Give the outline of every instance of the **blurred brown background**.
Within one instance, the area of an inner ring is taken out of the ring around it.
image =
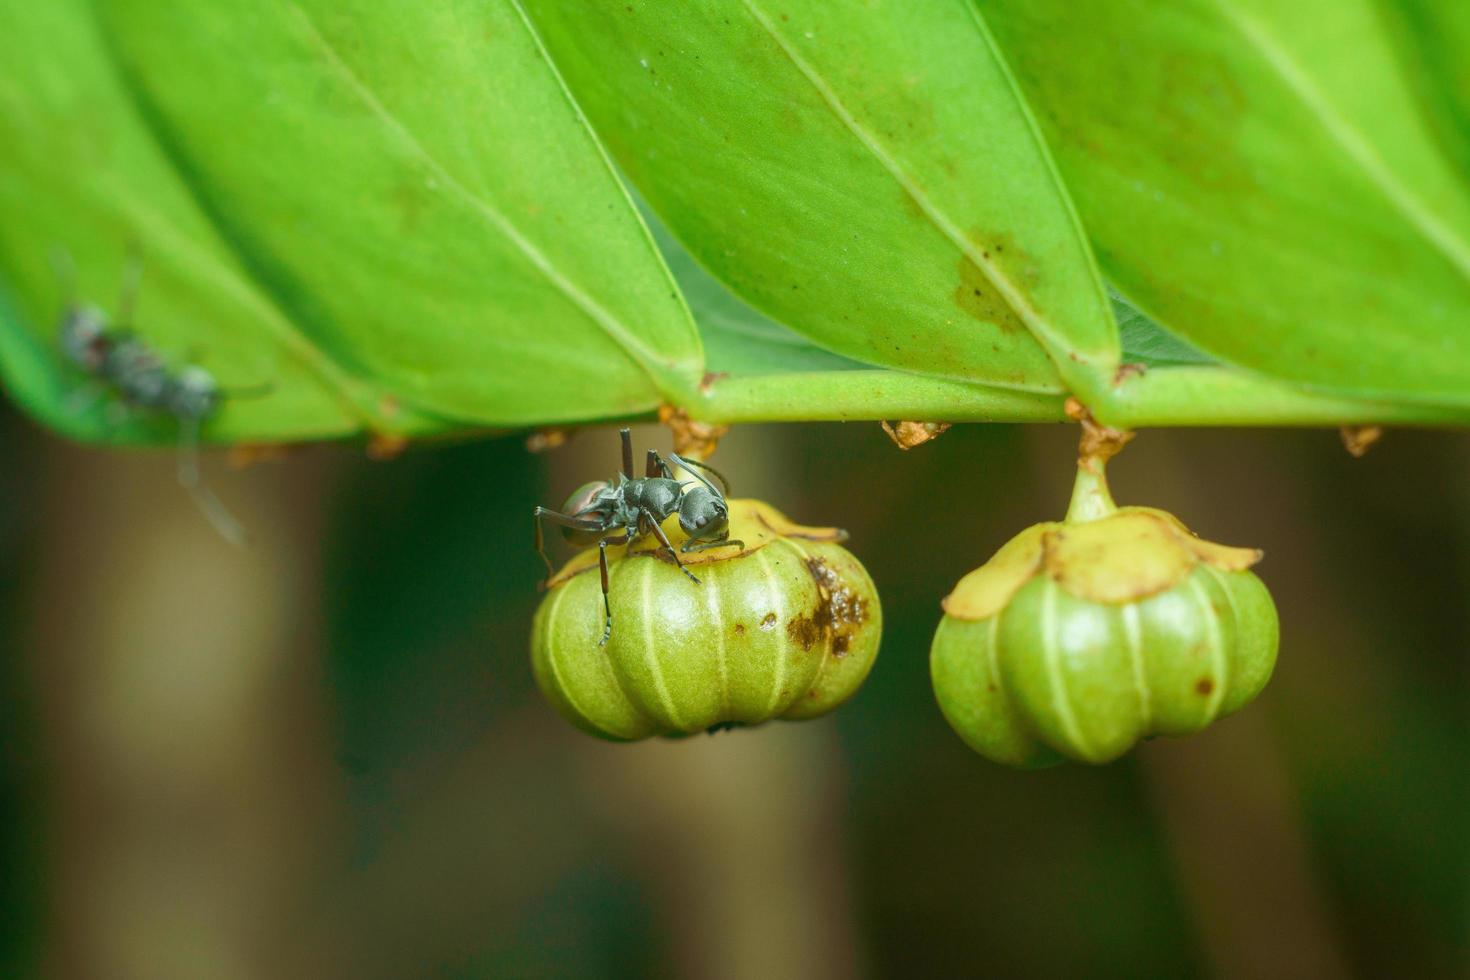
[[[872,424],[745,427],[727,437],[716,460],[741,494],[765,497],[802,522],[843,524],[882,592],[887,630],[875,672],[857,698],[828,719],[665,743],[606,745],[571,730],[540,700],[530,676],[526,639],[541,566],[530,546],[530,510],[617,466],[615,431],[594,428],[550,456],[531,456],[517,437],[411,450],[395,462],[369,463],[356,447],[316,447],[236,473],[210,459],[212,485],[256,536],[246,553],[219,541],[174,482],[171,453],[120,454],[69,446],[0,409],[7,463],[0,474],[0,975],[71,978],[890,977],[1433,977],[1470,975],[1470,759],[1466,705],[1470,634],[1470,436],[1394,431],[1362,461],[1349,458],[1332,432],[1148,431],[1111,467],[1117,499],[1169,508],[1207,538],[1267,549],[1260,572],[1277,597],[1284,633],[1277,675],[1258,703],[1191,740],[1155,742],[1112,766],[1012,773],[972,755],[946,727],[928,690],[927,651],[942,594],[1019,528],[1064,512],[1076,436],[1068,427],[960,427],[904,455]],[[665,432],[640,428],[637,446],[668,447]]]

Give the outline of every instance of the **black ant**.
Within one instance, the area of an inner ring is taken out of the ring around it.
[[[609,571],[606,553],[607,545],[631,544],[647,534],[653,534],[683,573],[697,585],[700,581],[679,561],[679,554],[744,543],[729,539],[728,509],[725,495],[729,493],[728,481],[717,471],[703,463],[673,454],[669,456],[698,482],[679,483],[669,465],[655,450],[648,450],[644,478],[633,476],[633,452],[630,429],[621,428],[622,470],[612,481],[596,481],[582,486],[569,497],[562,512],[538,506],[534,510],[535,546],[551,574],[553,568],[544,548],[542,519],[560,525],[567,540],[576,545],[598,544],[606,627],[599,645],[605,645],[611,633],[612,621],[609,598]],[[676,552],[660,525],[675,512],[688,538]],[[723,493],[695,469],[704,469],[716,477],[724,487]],[[622,535],[607,533],[622,528]]]
[[[54,260],[66,299],[59,325],[59,344],[66,360],[94,380],[95,385],[116,395],[121,411],[135,409],[173,417],[179,426],[177,478],[221,536],[235,545],[243,545],[247,537],[242,527],[204,483],[199,469],[198,448],[200,429],[228,397],[246,397],[269,390],[269,385],[247,391],[225,392],[206,369],[191,364],[172,372],[158,353],[129,327],[141,274],[141,260],[132,253],[125,269],[116,319],[111,318],[97,306],[76,300],[75,271],[69,254],[59,249]],[[86,405],[75,405],[74,410],[81,411]]]

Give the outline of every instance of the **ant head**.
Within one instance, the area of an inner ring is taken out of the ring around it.
[[[102,374],[130,404],[148,408],[168,408],[172,394],[172,383],[166,367],[155,351],[142,340],[128,332],[115,331],[108,335],[102,369]]]
[[[212,375],[205,369],[195,366],[189,366],[180,370],[174,379],[169,396],[169,410],[180,419],[201,420],[212,414],[218,407],[221,400],[221,392]]]
[[[728,512],[725,502],[721,497],[704,486],[698,485],[686,491],[680,502],[679,513],[679,522],[683,531],[692,537],[705,534],[714,529],[727,525],[728,521]]]

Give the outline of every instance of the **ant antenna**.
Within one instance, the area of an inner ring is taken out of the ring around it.
[[[731,492],[729,482],[719,471],[700,461],[686,458],[673,453],[669,455],[682,466],[696,479],[703,483],[711,490],[715,490],[712,484],[691,467],[697,467],[714,475],[724,487],[724,495],[729,496]]]
[[[238,388],[222,388],[218,389],[220,396],[227,400],[251,399],[264,397],[274,392],[276,385],[274,381],[267,381]]]
[[[243,548],[248,543],[248,536],[242,525],[236,520],[202,480],[199,462],[199,419],[179,419],[180,433],[177,474],[178,481],[183,488],[188,491],[204,515],[219,534],[232,545]]]

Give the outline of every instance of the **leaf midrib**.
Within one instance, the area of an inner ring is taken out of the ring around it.
[[[299,328],[278,304],[250,286],[246,277],[215,262],[206,263],[193,258],[198,250],[170,217],[163,215],[150,201],[140,201],[129,186],[115,188],[115,198],[126,202],[136,218],[147,218],[157,234],[174,243],[171,253],[177,260],[195,267],[260,315],[258,322],[332,395],[347,417],[356,422],[358,429],[371,432],[388,429],[381,420],[363,407],[363,402],[382,393],[378,387],[347,372],[340,363]],[[182,170],[166,142],[160,136],[153,114],[149,111],[131,73],[125,68],[103,24],[94,16],[90,21],[98,36],[98,42],[118,80],[119,87],[138,114],[140,125],[148,133],[162,158],[166,161],[188,200],[215,235],[215,241],[238,257],[240,247],[224,232],[208,209],[200,205],[197,189]]]
[[[470,189],[430,152],[407,125],[398,119],[345,61],[331,42],[319,29],[309,13],[296,2],[287,5],[297,15],[305,31],[329,64],[363,105],[409,149],[440,181],[518,250],[545,279],[588,317],[647,375],[655,391],[663,391],[667,386],[659,366],[672,367],[617,318],[558,269],[555,263],[531,242],[514,223],[491,203]]]
[[[1369,180],[1412,227],[1451,263],[1463,277],[1470,278],[1470,242],[1439,220],[1399,178],[1380,156],[1366,136],[1337,110],[1329,98],[1321,91],[1307,72],[1263,25],[1227,0],[1215,0],[1215,5],[1227,22],[1258,51],[1262,59],[1317,120],[1330,137],[1358,165]]]
[[[1102,356],[1099,352],[1078,352],[1073,343],[1031,304],[1023,293],[985,252],[968,239],[964,233],[924,191],[876,136],[862,125],[818,71],[802,57],[780,32],[773,20],[751,0],[740,0],[747,11],[818,93],[831,111],[910,197],[926,219],[984,273],[987,279],[1054,360],[1071,355],[1081,359]]]

